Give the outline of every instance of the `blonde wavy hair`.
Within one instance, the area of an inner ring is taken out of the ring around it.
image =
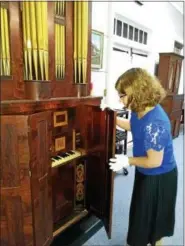
[[[129,87],[132,91],[131,95],[128,95],[128,102],[127,107],[129,106],[132,111],[135,112],[140,112],[144,111],[146,107],[151,107],[155,106],[161,102],[165,97],[166,96],[166,92],[162,86],[160,82],[156,77],[149,74],[145,69],[139,68],[133,68],[128,70],[119,77],[115,85],[115,87],[119,94],[125,94],[125,89]]]

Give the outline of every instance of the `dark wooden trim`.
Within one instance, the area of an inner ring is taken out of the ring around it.
[[[0,76],[0,81],[7,80],[12,80],[13,78],[10,74],[10,76],[1,75],[3,76]]]
[[[74,225],[69,228],[57,237],[55,237],[51,245],[52,246],[67,245],[74,246],[78,245],[79,246],[84,245],[86,241],[87,241],[98,231],[103,227],[102,221],[98,219],[98,218],[91,214],[88,215],[88,216],[84,218],[80,221]]]
[[[20,36],[21,31],[20,10],[19,6],[19,2],[11,2],[13,1],[9,2],[9,16],[10,38],[10,46],[11,66],[12,80],[2,79],[1,77],[1,100],[3,100],[24,99],[25,97],[24,85],[23,76],[23,55],[21,35]]]
[[[99,106],[101,101],[102,97],[83,97],[79,98],[73,97],[69,97],[67,98],[57,98],[53,99],[36,101],[34,100],[10,100],[1,102],[1,115],[10,115],[14,114],[18,115],[34,113],[43,111],[59,109],[61,108],[74,107],[82,103],[84,104],[90,105]]]
[[[178,54],[173,52],[166,52],[168,53],[163,52],[158,54],[161,56],[161,55],[164,56],[175,56],[179,58],[184,59],[184,56]]]

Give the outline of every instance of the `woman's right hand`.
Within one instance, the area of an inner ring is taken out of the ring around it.
[[[127,131],[130,131],[131,129],[130,124],[130,120],[119,117],[117,117],[116,120],[116,125],[123,129]]]

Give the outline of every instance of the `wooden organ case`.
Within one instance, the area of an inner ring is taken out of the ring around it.
[[[164,109],[168,115],[171,122],[171,128],[173,138],[178,137],[179,134],[181,121],[183,104],[184,100],[184,94],[178,94],[182,64],[184,57],[178,54],[174,53],[160,53],[160,58],[158,72],[158,78],[160,79],[161,83],[167,92],[167,96],[166,97],[161,104]]]
[[[0,190],[1,200],[0,212],[1,216],[1,234],[0,243],[5,246],[32,246],[50,245],[54,237],[62,233],[66,228],[75,223],[88,214],[93,213],[103,221],[109,238],[111,234],[111,228],[113,181],[113,175],[108,166],[108,159],[114,155],[115,129],[115,113],[110,110],[101,111],[100,106],[101,97],[90,97],[91,49],[91,2],[80,1],[40,2],[26,2],[1,2],[1,51],[0,55],[1,69],[1,162]]]

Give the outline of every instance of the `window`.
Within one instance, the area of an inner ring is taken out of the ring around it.
[[[143,43],[143,31],[141,30],[139,30],[139,42],[142,43]]]
[[[144,32],[144,43],[146,46],[147,42],[147,34],[148,33]]]
[[[114,18],[114,25],[113,34],[117,36],[122,37],[126,39],[128,39],[141,44],[147,45],[148,39],[148,35],[147,31],[145,31],[138,27],[133,25],[129,25],[129,23],[124,22],[117,18]]]
[[[127,38],[128,32],[128,24],[124,23],[123,24],[123,37],[126,38]]]
[[[133,26],[129,26],[129,39],[132,40],[133,40]]]
[[[116,19],[114,17],[114,29],[113,34],[115,34],[116,30]]]
[[[177,41],[175,41],[174,44],[174,52],[178,54],[182,54],[181,53],[183,47],[183,44],[182,44]]]
[[[122,33],[122,22],[119,20],[117,20],[117,30],[116,34],[119,36],[123,36],[121,35]]]
[[[139,32],[139,31],[136,27],[134,30],[134,41],[138,42],[138,38],[139,34],[138,36]]]

